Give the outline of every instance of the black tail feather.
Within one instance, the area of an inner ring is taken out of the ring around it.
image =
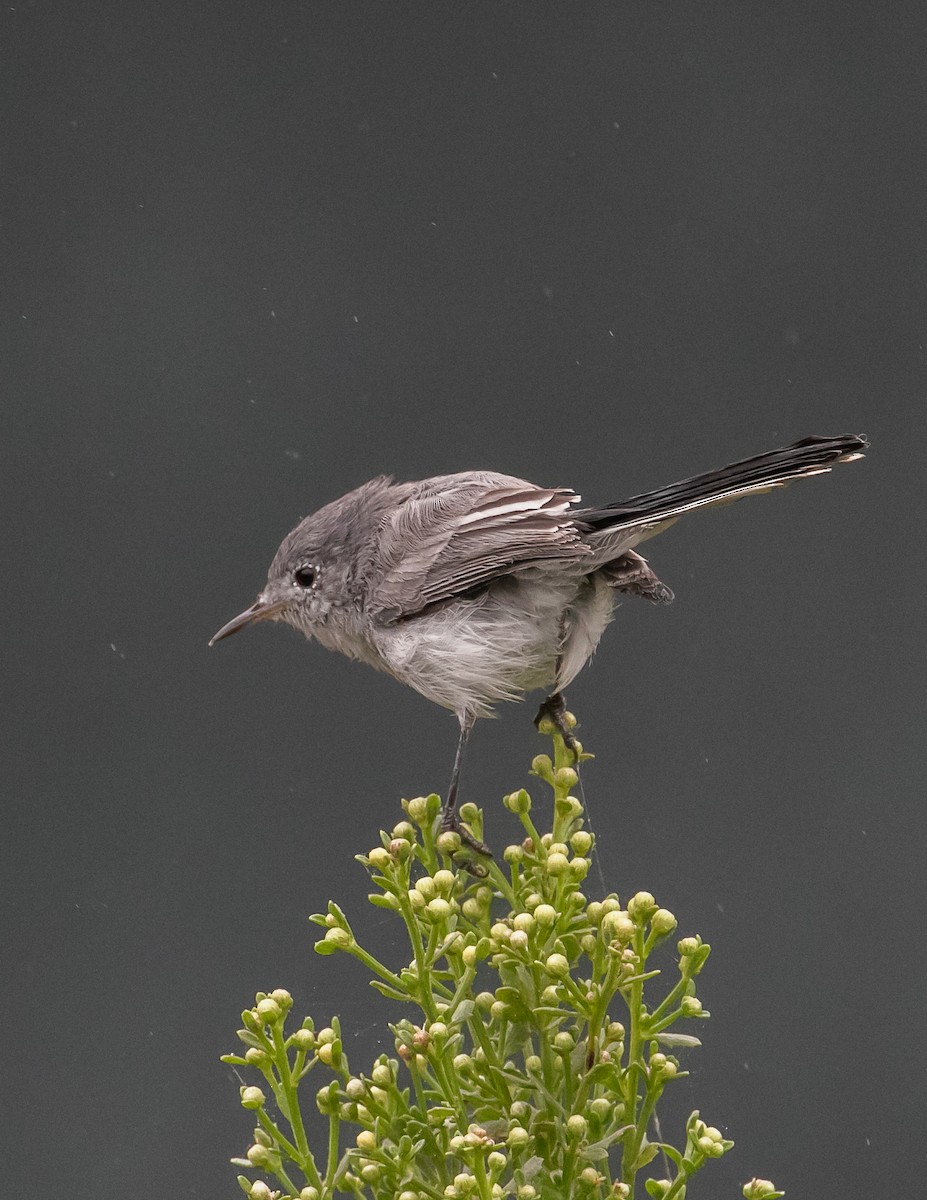
[[[783,485],[794,479],[829,471],[834,464],[860,458],[869,444],[863,436],[845,435],[832,438],[808,437],[792,445],[741,461],[670,485],[658,490],[637,495],[618,503],[575,513],[575,519],[581,528],[591,531],[669,520],[690,508],[719,503],[745,493]]]

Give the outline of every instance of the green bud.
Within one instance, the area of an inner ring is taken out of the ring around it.
[[[525,1062],[525,1068],[528,1073],[540,1073],[542,1069],[542,1061],[540,1057],[536,1055],[531,1055],[526,1057]]]
[[[550,1006],[555,1006],[559,1005],[561,999],[559,985],[549,985],[543,991],[540,998],[543,1005]]]
[[[430,1024],[428,1032],[431,1037],[436,1040],[446,1038],[448,1033],[448,1028],[446,1024],[442,1022],[436,1021]]]
[[[670,1180],[666,1179],[657,1180],[653,1179],[647,1181],[646,1185],[648,1193],[656,1200],[662,1200],[668,1193],[672,1185]]]
[[[521,789],[505,797],[503,802],[509,810],[517,815],[527,814],[531,809],[531,797],[525,789]]]
[[[519,912],[514,916],[512,924],[515,930],[526,932],[530,932],[534,927],[536,923],[536,917],[530,913],[526,912]]]
[[[703,1005],[701,1000],[693,996],[684,996],[680,1003],[680,1009],[683,1016],[692,1017],[696,1017],[702,1015],[703,1011]]]
[[[334,1029],[330,1027],[324,1027],[316,1033],[317,1042],[321,1044],[331,1044],[336,1040],[337,1036]]]
[[[593,934],[589,933],[584,935],[580,940],[580,945],[582,950],[591,957],[595,953],[597,942],[597,937]]]
[[[574,852],[579,855],[587,855],[591,849],[593,844],[593,837],[588,831],[580,830],[573,834],[570,839],[570,844]]]
[[[524,858],[524,850],[522,846],[517,844],[512,844],[505,847],[503,854],[504,861],[510,864],[515,864],[521,862]]]
[[[639,924],[644,923],[657,909],[656,901],[651,893],[644,891],[640,891],[630,898],[628,904],[627,911],[632,920]]]
[[[665,1054],[657,1052],[650,1056],[649,1064],[652,1070],[660,1071],[667,1062],[667,1058]]]
[[[588,873],[590,867],[590,863],[588,859],[584,857],[576,856],[570,864],[570,875],[578,881],[580,881],[585,878]]]
[[[603,1122],[610,1117],[614,1108],[613,1102],[605,1097],[599,1097],[590,1103],[590,1111],[599,1121]]]
[[[364,1182],[371,1184],[377,1183],[382,1173],[381,1167],[376,1163],[372,1162],[368,1162],[361,1168],[360,1175]]]
[[[382,872],[390,866],[392,859],[388,851],[382,847],[375,847],[369,851],[367,856],[369,865]]]
[[[623,1041],[626,1033],[625,1028],[620,1022],[614,1021],[609,1023],[606,1029],[606,1036],[609,1041]]]
[[[344,1090],[349,1099],[356,1101],[361,1099],[366,1095],[367,1089],[365,1084],[360,1078],[352,1077],[344,1084]]]
[[[452,915],[453,911],[452,905],[446,900],[440,897],[436,897],[428,902],[427,907],[428,914],[435,920],[446,920]]]
[[[531,1184],[520,1186],[517,1191],[517,1200],[535,1200],[538,1195],[537,1191]]]
[[[543,928],[550,928],[556,923],[557,917],[557,913],[554,907],[548,904],[539,904],[534,910],[533,915],[538,924]]]
[[[356,1135],[356,1144],[360,1150],[369,1152],[377,1149],[377,1142],[376,1137],[372,1131],[368,1130],[363,1130]]]
[[[658,936],[665,936],[673,932],[677,925],[677,920],[674,915],[668,909],[660,908],[655,912],[651,918],[651,928]]]
[[[604,908],[602,902],[594,901],[587,906],[586,913],[590,922],[597,925],[600,921],[604,913]]]
[[[521,930],[515,930],[511,935],[509,939],[509,945],[513,950],[520,951],[527,949],[529,942],[528,934]]]
[[[533,1111],[531,1105],[524,1101],[515,1101],[510,1108],[510,1116],[517,1124],[529,1119]]]
[[[302,1189],[299,1194],[299,1200],[319,1200],[319,1191],[315,1188],[310,1186]]]
[[[507,1145],[512,1148],[518,1148],[526,1145],[532,1140],[527,1130],[520,1126],[516,1125],[509,1130],[506,1140]]]
[[[587,1130],[587,1121],[581,1114],[573,1114],[568,1118],[566,1127],[568,1133],[571,1138],[578,1139],[585,1137]]]
[[[345,949],[353,944],[354,940],[352,936],[345,929],[336,927],[337,928],[331,928],[327,931],[323,940],[340,948]],[[265,1000],[262,1004],[267,1004]]]
[[[245,1086],[240,1089],[240,1101],[243,1107],[247,1109],[259,1109],[265,1104],[266,1098],[264,1092],[258,1086]]]
[[[451,857],[461,849],[461,839],[459,833],[449,830],[439,834],[436,840],[436,848],[443,855]]]
[[[248,1195],[251,1200],[272,1200],[272,1191],[264,1181],[258,1180],[252,1183]]]
[[[743,1185],[743,1195],[746,1200],[771,1200],[784,1194],[777,1190],[772,1181],[758,1178],[754,1178]]]
[[[448,896],[453,892],[456,882],[456,876],[452,871],[445,869],[439,869],[432,877],[436,888],[440,894]]]
[[[469,1054],[461,1053],[454,1057],[452,1061],[455,1069],[459,1072],[465,1072],[470,1070],[474,1066],[474,1061]]]
[[[604,1181],[604,1177],[599,1174],[593,1167],[587,1167],[581,1172],[579,1177],[581,1182],[588,1187],[597,1187]]]
[[[531,766],[531,771],[535,774],[543,778],[552,777],[553,769],[553,764],[549,756],[545,754],[537,755],[532,761]]]
[[[259,1069],[266,1067],[271,1062],[270,1057],[263,1049],[251,1047],[246,1051],[244,1058],[248,1064]]]
[[[477,947],[473,945],[469,945],[464,948],[461,956],[463,963],[466,967],[471,968],[477,963]]]
[[[494,1001],[490,1009],[490,1016],[497,1021],[501,1021],[507,1017],[509,1010],[507,1005],[502,1001]]]
[[[293,999],[290,993],[285,989],[275,989],[271,994],[271,998],[275,1000],[281,1007],[284,1011],[288,1011],[293,1006]]]
[[[606,913],[602,920],[601,927],[603,936],[608,939],[617,941],[622,944],[629,942],[633,937],[636,926],[628,914],[619,910]]]
[[[555,785],[559,790],[568,791],[578,784],[578,774],[573,768],[567,767],[558,768],[554,773],[553,780]]]
[[[270,1024],[276,1023],[283,1015],[282,1009],[275,999],[267,997],[259,1001],[256,1006],[256,1010],[259,1017],[264,1023]],[[328,936],[326,933],[326,940]]]
[[[434,898],[437,893],[437,889],[434,879],[427,875],[420,878],[415,882],[414,888],[427,900]]]
[[[480,919],[482,912],[482,907],[477,899],[470,897],[463,901],[461,908],[464,916],[469,920],[474,922]]]
[[[562,954],[556,953],[549,956],[545,963],[545,967],[548,973],[556,977],[564,978],[570,974],[570,965],[568,959]]]
[[[397,1200],[421,1200],[419,1193],[414,1191],[407,1190],[400,1193]]]
[[[562,874],[568,869],[569,863],[566,855],[558,852],[554,852],[549,854],[546,861],[546,868],[548,873],[555,876]]]
[[[392,829],[392,839],[403,839],[411,843],[415,841],[416,835],[414,827],[409,821],[401,821]]]
[[[246,1157],[253,1166],[266,1169],[268,1168],[272,1169],[274,1163],[275,1157],[272,1151],[267,1147],[259,1143],[255,1143],[246,1151]]]
[[[415,888],[408,891],[408,898],[413,909],[417,911],[423,910],[427,902],[424,894],[419,890]]]
[[[315,1035],[310,1029],[302,1028],[294,1032],[291,1038],[292,1043],[300,1050],[307,1052],[311,1052],[315,1044]]]
[[[617,1182],[612,1185],[612,1195],[618,1200],[628,1200],[631,1194],[630,1187],[622,1182]]]
[[[558,1051],[564,1053],[572,1051],[575,1045],[575,1040],[572,1034],[566,1031],[561,1031],[555,1035],[553,1042],[554,1048]]]
[[[460,818],[469,824],[479,819],[480,813],[478,806],[472,802],[466,802],[460,808]]]
[[[677,943],[677,950],[680,955],[684,957],[689,956],[697,952],[701,943],[699,938],[690,936],[682,939]]]
[[[420,796],[412,799],[406,802],[405,807],[409,817],[412,821],[421,826],[427,823],[429,818],[427,797]]]
[[[490,936],[498,942],[503,942],[507,941],[511,935],[511,931],[507,925],[501,922],[497,922],[490,928]]]

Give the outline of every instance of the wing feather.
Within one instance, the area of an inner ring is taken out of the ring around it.
[[[375,619],[387,624],[411,617],[429,607],[544,559],[585,556],[591,554],[571,516],[579,497],[568,488],[539,488],[510,476],[445,476],[426,485],[431,490],[414,492],[380,524]]]

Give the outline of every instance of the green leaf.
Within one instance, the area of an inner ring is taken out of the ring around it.
[[[393,903],[387,896],[371,893],[367,898],[371,905],[382,908],[389,909],[395,911]]]
[[[641,1148],[640,1152],[634,1165],[635,1170],[641,1169],[652,1161],[656,1157],[659,1152],[659,1145],[656,1143],[651,1143],[645,1140]]]
[[[462,1023],[468,1021],[475,1008],[473,999],[464,999],[458,1005],[454,1011],[450,1016],[451,1021],[457,1023]]]
[[[538,1175],[544,1166],[544,1159],[539,1156],[534,1156],[526,1161],[522,1167],[521,1172],[525,1182],[529,1182]]]
[[[691,1035],[661,1032],[657,1034],[653,1035],[658,1042],[666,1046],[673,1047],[698,1047],[702,1045],[700,1039]]]
[[[613,1131],[598,1141],[589,1144],[580,1151],[578,1157],[588,1161],[600,1161],[608,1157],[608,1152],[611,1146],[634,1127],[630,1125],[625,1125]]]
[[[368,984],[387,998],[404,1002],[408,1002],[410,998],[408,993],[400,991],[377,979],[371,979]]]

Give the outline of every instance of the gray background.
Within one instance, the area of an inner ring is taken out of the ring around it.
[[[454,719],[387,679],[268,626],[209,651],[207,638],[254,597],[278,541],[298,517],[380,471],[408,477],[481,465],[576,489],[602,503],[814,433],[867,432],[874,447],[864,463],[679,525],[648,549],[678,601],[663,611],[629,601],[570,698],[596,757],[585,778],[609,880],[623,895],[645,886],[717,948],[700,992],[714,1014],[679,1098],[735,1137],[737,1150],[692,1188],[693,1197],[735,1196],[750,1174],[772,1175],[794,1197],[900,1194],[916,1172],[923,1127],[923,438],[924,430],[923,15],[919,5],[699,3],[88,3],[5,5],[2,204],[4,688],[2,916],[4,1194],[149,1197],[238,1195],[227,1159],[248,1144],[235,1081],[217,1061],[254,989],[290,986],[302,1011],[343,1013],[359,1070],[379,1046],[378,1011],[351,962],[314,957],[305,916],[336,895],[391,955],[393,928],[363,911],[364,874],[352,861],[398,813],[397,797],[445,787],[455,740]],[[513,829],[495,797],[528,781],[533,704],[476,729],[464,795],[488,803],[497,847]]]

